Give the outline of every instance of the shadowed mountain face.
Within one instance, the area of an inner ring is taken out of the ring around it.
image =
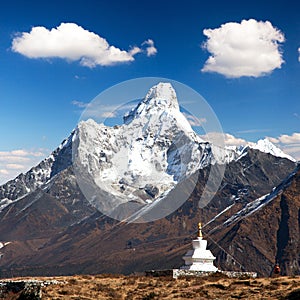
[[[175,93],[169,85],[162,86],[152,89],[138,106],[127,115],[124,127],[110,129],[91,121],[84,122],[46,159],[28,172],[0,187],[0,242],[11,242],[1,248],[0,271],[1,276],[22,275],[52,275],[82,273],[116,272],[129,273],[152,269],[177,268],[183,264],[182,256],[191,246],[191,240],[195,235],[197,223],[201,220],[213,254],[218,257],[216,263],[224,269],[255,271],[262,275],[269,275],[276,260],[280,263],[285,274],[299,274],[299,219],[298,172],[289,177],[296,166],[295,162],[286,157],[275,146],[263,141],[255,147],[242,150],[219,149],[217,154],[213,146],[201,140],[185,122],[179,111]],[[125,215],[132,213],[130,204],[135,203],[134,209],[148,208],[148,214],[142,216],[146,221],[149,215],[168,215],[158,220],[145,223],[127,223],[118,221],[103,214],[89,203],[79,187],[76,169],[79,164],[87,173],[85,179],[99,183],[97,190],[97,202],[106,208],[110,200],[117,204],[114,214],[120,219]],[[217,166],[225,166],[224,178],[217,192],[207,206],[203,207],[199,202],[211,170],[218,170]],[[120,168],[119,158],[124,148],[129,158],[127,169]],[[136,163],[135,157],[146,152],[145,160],[142,155]],[[72,162],[72,152],[76,157],[76,167]],[[178,208],[169,215],[170,206]],[[158,97],[171,97],[168,102]],[[191,194],[188,186],[195,186]],[[153,167],[155,172],[145,172]],[[160,122],[165,125],[157,127]]]
[[[284,275],[300,275],[299,261],[300,233],[299,229],[300,192],[300,172],[298,167],[297,172],[285,180],[282,184],[266,204],[246,217],[241,216],[232,224],[219,228],[218,232],[213,233],[215,240],[227,249],[231,249],[231,253],[236,260],[245,268],[250,267],[262,275],[268,275],[272,272],[272,267],[278,262]],[[221,253],[220,249],[214,246],[212,248],[216,254],[222,256],[222,260],[224,268],[233,268],[233,262],[229,257]]]

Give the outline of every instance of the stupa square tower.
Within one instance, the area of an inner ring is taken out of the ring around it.
[[[217,269],[213,264],[213,261],[217,258],[213,256],[213,255],[210,250],[207,249],[207,240],[203,239],[202,230],[202,226],[200,222],[198,225],[198,237],[192,241],[193,249],[194,250],[189,250],[183,257],[185,263],[186,264],[179,269],[188,270],[190,270],[208,272],[214,272],[218,271],[218,267]]]

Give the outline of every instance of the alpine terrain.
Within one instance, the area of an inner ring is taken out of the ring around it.
[[[124,116],[124,125],[109,127],[91,120],[81,121],[72,133],[51,155],[36,166],[0,187],[0,237],[1,247],[0,276],[23,275],[61,275],[85,273],[130,273],[154,269],[177,268],[183,264],[182,256],[190,246],[190,242],[196,231],[200,219],[204,224],[203,231],[209,242],[209,247],[217,258],[216,264],[223,269],[255,271],[265,276],[270,274],[276,261],[281,264],[283,274],[300,274],[299,258],[300,240],[300,202],[299,183],[300,173],[297,162],[266,139],[243,147],[223,147],[211,144],[196,134],[180,109],[175,91],[170,83],[159,83],[151,89],[135,108]],[[219,186],[215,194],[209,186]]]

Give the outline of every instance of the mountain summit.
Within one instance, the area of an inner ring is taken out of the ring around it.
[[[296,162],[296,160],[292,157],[284,152],[273,144],[268,138],[267,138],[259,140],[255,145],[249,146],[254,149],[256,149],[262,152],[268,153],[275,156],[289,159],[290,160]]]
[[[73,137],[73,161],[78,181],[81,188],[86,195],[88,199],[94,199],[93,204],[102,211],[111,215],[111,210],[118,209],[119,205],[133,201],[142,205],[151,203],[165,196],[181,181],[198,170],[210,164],[213,156],[210,145],[204,142],[195,134],[185,116],[180,112],[177,98],[174,88],[168,83],[160,83],[150,89],[146,96],[137,106],[124,116],[124,124],[116,127],[108,127],[102,124],[98,124],[92,120],[83,121],[78,126]]]
[[[176,93],[174,89],[170,83],[162,83],[162,82],[152,87],[148,92],[145,97],[137,106],[124,116],[124,122],[127,124],[131,122],[135,118],[144,117],[148,114],[152,115],[158,113],[160,111],[164,111],[170,113],[172,113],[178,117],[183,123],[188,131],[192,131],[190,125],[185,118],[183,118],[179,111],[179,106]]]

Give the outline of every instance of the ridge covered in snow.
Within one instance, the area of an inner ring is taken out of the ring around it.
[[[233,215],[223,223],[223,225],[228,226],[239,221],[240,220],[249,216],[259,210],[270,202],[283,192],[291,183],[293,178],[299,170],[299,165],[291,174],[276,187],[273,188],[271,192],[267,194],[262,196],[255,200],[249,203],[239,211]]]
[[[26,195],[32,192],[41,187],[45,184],[53,177],[72,164],[72,137],[74,133],[73,131],[70,136],[61,143],[58,148],[53,151],[48,157],[43,160],[37,165],[33,167],[27,172],[24,174],[22,173],[15,178],[0,186],[0,211],[9,204],[22,198]]]
[[[253,149],[259,150],[259,151],[270,154],[277,157],[286,158],[294,162],[296,162],[296,160],[294,158],[287,154],[277,147],[266,138],[258,141],[257,143],[253,144],[249,144],[249,147]]]

